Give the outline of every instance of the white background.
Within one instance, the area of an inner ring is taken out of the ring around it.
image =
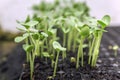
[[[17,31],[16,28],[19,25],[16,22],[16,20],[24,20],[26,16],[27,15],[32,13],[31,7],[32,5],[40,2],[40,0],[0,0],[0,24],[4,30]],[[90,14],[93,16],[94,16],[99,19],[104,15],[107,14],[111,16],[112,20],[111,25],[116,26],[120,26],[120,0],[85,0],[90,8],[91,8],[91,10]],[[45,0],[48,1],[54,1],[52,0]],[[78,1],[80,0],[76,0]]]

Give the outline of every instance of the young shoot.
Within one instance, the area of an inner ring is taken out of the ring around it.
[[[79,67],[79,60],[81,57],[81,66],[85,65],[84,64],[84,61],[83,57],[84,59],[83,46],[85,38],[89,36],[90,32],[89,31],[89,26],[85,25],[84,24],[81,28],[77,28],[79,32],[80,36],[80,42],[77,55],[77,61],[76,66],[77,70]]]
[[[25,41],[24,46],[23,44],[23,48],[26,52],[26,56],[27,62],[30,62],[30,76],[31,80],[32,80],[34,69],[34,63],[35,57],[37,57],[41,56],[41,55],[43,52],[44,51],[40,52],[40,48],[42,48],[45,46],[41,46],[41,43],[44,44],[44,39],[49,36],[47,34],[43,32],[39,32],[39,30],[35,28],[38,24],[39,22],[34,20],[30,20],[28,16],[26,20],[26,21],[21,23],[19,22],[23,27],[24,25],[24,28],[19,28],[20,31],[24,31],[24,32],[23,36],[19,36],[15,38],[15,42],[20,43],[18,42]]]
[[[76,63],[76,58],[75,57],[71,57],[70,60],[71,63]]]
[[[119,48],[119,46],[118,45],[114,45],[113,47],[114,53],[115,58],[117,56],[117,52]]]
[[[104,29],[109,25],[111,18],[110,20],[110,16],[106,15],[102,18],[102,19],[97,21],[98,23],[101,27],[101,29],[95,29],[94,38],[95,36],[95,40],[94,44],[95,42],[94,47],[92,58],[91,66],[93,66],[93,68],[96,64],[99,52],[99,48],[100,46],[101,40],[103,33],[105,30]]]
[[[66,48],[62,47],[59,43],[60,42],[54,41],[53,43],[53,47],[57,52],[56,56],[57,54],[56,58],[54,70],[53,77],[57,76],[56,75],[57,68],[58,62],[60,51],[66,51]]]

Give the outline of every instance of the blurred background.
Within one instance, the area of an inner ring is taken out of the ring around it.
[[[17,80],[16,78],[12,77],[8,79],[7,78],[7,77],[4,77],[7,73],[8,77],[16,75],[17,74],[19,75],[22,71],[22,65],[20,65],[24,62],[23,60],[24,58],[24,52],[21,48],[21,47],[20,43],[19,45],[14,43],[14,37],[17,37],[15,36],[20,35],[18,30],[15,28],[19,26],[16,22],[16,20],[22,21],[25,20],[25,19],[28,14],[32,15],[33,14],[32,9],[31,10],[32,5],[37,4],[41,2],[41,0],[0,0],[0,80]],[[111,27],[116,27],[120,26],[120,7],[119,9],[120,4],[120,0],[87,0],[75,0],[78,1],[85,1],[90,8],[90,15],[91,15],[99,19],[106,14],[110,15],[112,20],[110,26]],[[51,2],[54,0],[46,0],[45,1]],[[13,73],[10,74],[11,70]],[[16,70],[18,72],[13,72]],[[17,64],[19,63],[17,62],[21,63],[21,64]],[[19,49],[19,50],[17,49],[18,47]],[[19,58],[20,56],[22,58]],[[15,67],[18,66],[20,67]],[[16,58],[17,56],[18,58]]]
[[[17,25],[16,20],[24,20],[26,16],[26,15],[31,14],[32,14],[31,6],[34,4],[38,4],[41,0],[0,0],[0,23],[3,29],[6,30],[13,31],[17,31],[16,26],[18,26],[18,23]],[[90,12],[91,15],[94,16],[99,19],[100,18],[105,14],[107,14],[111,16],[112,20],[111,25],[114,26],[119,26],[120,24],[120,7],[119,9],[120,0],[99,0],[101,1],[95,0],[75,0],[78,1],[85,1],[90,8],[91,11]],[[54,0],[46,0],[45,1],[51,2]]]

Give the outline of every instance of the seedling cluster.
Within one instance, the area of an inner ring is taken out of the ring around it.
[[[76,2],[73,0],[56,0],[52,3],[48,3],[43,1],[38,5],[33,6],[34,11],[35,9],[35,13],[32,17],[28,16],[24,22],[17,22],[23,26],[23,28],[18,28],[19,30],[24,32],[22,36],[19,36],[15,38],[15,42],[19,42],[24,41],[23,48],[26,52],[26,59],[30,64],[31,75],[31,79],[32,79],[34,70],[34,61],[36,57],[43,58],[47,61],[48,57],[51,61],[51,68],[52,66],[54,71],[53,74],[53,78],[54,76],[55,78],[57,69],[58,61],[60,54],[62,55],[62,59],[68,58],[69,53],[67,52],[71,51],[77,56],[75,57],[71,57],[70,60],[71,62],[75,62],[76,64],[76,69],[77,69],[81,66],[86,66],[84,62],[84,56],[88,56],[88,64],[92,66],[93,67],[95,67],[96,63],[99,53],[99,49],[103,32],[106,32],[105,28],[109,25],[110,21],[110,17],[107,15],[106,15],[100,20],[95,19],[95,18],[90,16],[89,13],[89,9],[85,3],[77,2]],[[88,51],[85,52],[83,49],[88,47]]]

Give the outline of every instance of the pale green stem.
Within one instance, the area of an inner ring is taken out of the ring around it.
[[[114,56],[117,57],[117,50],[114,50]]]
[[[34,64],[31,53],[29,56],[30,56],[30,79],[32,80],[33,76],[32,78],[33,74],[34,68]]]
[[[26,52],[26,59],[28,63],[29,61],[29,52]],[[30,44],[28,42],[28,38],[25,40],[26,44]]]
[[[53,68],[54,64],[54,60],[52,59],[51,67]]]
[[[90,64],[92,57],[92,52],[95,44],[94,44],[95,42],[95,38],[93,38],[92,44],[93,45],[89,46],[89,55],[88,64]]]
[[[77,35],[75,30],[74,34],[73,43],[73,49],[72,47],[73,51],[74,53],[76,49],[76,39]]]
[[[99,35],[96,40],[95,43],[95,47],[93,53],[92,64],[90,65],[94,67],[96,64],[97,59],[98,57],[100,44],[102,36],[102,32],[100,33],[99,34]]]
[[[81,66],[83,66],[83,43],[84,39],[81,38],[80,43],[78,50],[77,57],[76,69],[80,68],[79,67],[79,59],[81,56]]]
[[[72,36],[72,32],[69,32],[68,37],[68,41],[67,46],[69,52],[71,48]]]
[[[36,56],[40,56],[39,49],[39,40],[36,40],[35,48],[35,52]]]
[[[57,67],[59,55],[59,51],[57,51],[57,55],[55,63],[54,71],[53,76],[54,78],[56,75]]]
[[[80,43],[81,47],[80,50],[81,54],[80,58],[81,56],[81,66],[85,65],[84,64],[84,60],[83,57],[84,59],[83,48],[83,43],[84,39],[81,39],[81,45]]]
[[[64,33],[63,37],[64,35],[63,40],[63,47],[66,47],[66,33]],[[63,59],[66,58],[66,51],[63,51],[62,56]]]

